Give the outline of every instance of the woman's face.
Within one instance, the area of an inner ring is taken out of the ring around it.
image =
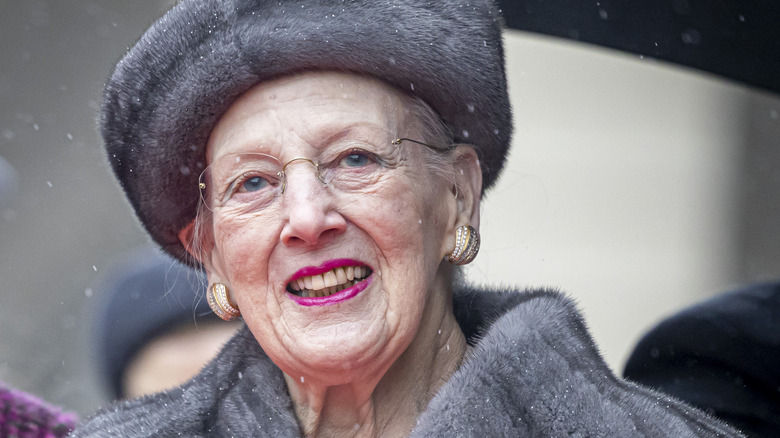
[[[377,80],[345,74],[319,72],[288,77],[256,86],[234,103],[212,132],[207,149],[208,163],[221,163],[211,176],[212,187],[228,187],[228,193],[215,193],[210,231],[214,242],[204,262],[211,282],[225,283],[252,332],[273,362],[294,379],[305,378],[337,385],[384,372],[412,341],[422,320],[445,310],[442,305],[430,305],[440,260],[452,245],[457,205],[449,185],[426,169],[423,147],[406,141],[397,147],[389,142],[403,136],[422,140],[416,121],[404,115],[404,99],[399,92]],[[245,153],[265,153],[283,164],[299,157],[327,163],[334,172],[345,172],[347,180],[332,181],[325,185],[316,177],[314,164],[296,159],[285,168],[286,188],[261,202],[253,200],[273,182],[249,173],[246,168],[229,169]],[[379,159],[362,152],[362,144],[372,144],[385,154]],[[322,292],[323,286],[336,283],[336,288]],[[305,297],[332,294],[326,297]]]

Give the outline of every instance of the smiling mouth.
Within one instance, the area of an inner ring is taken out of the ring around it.
[[[372,270],[366,266],[342,266],[330,270],[321,274],[301,277],[290,282],[287,286],[287,291],[292,294],[297,296],[306,298],[311,297],[326,297],[350,287],[369,277],[372,273]]]

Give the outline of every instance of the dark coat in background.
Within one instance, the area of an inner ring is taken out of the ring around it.
[[[627,378],[673,395],[713,414],[739,427],[748,435],[754,437],[780,437],[780,282],[757,285],[718,296],[683,311],[663,321],[640,341],[627,363],[624,374]]]
[[[419,418],[411,437],[570,437],[735,437],[741,435],[726,424],[668,396],[616,378],[602,359],[573,303],[553,291],[503,292],[466,290],[455,293],[455,314],[473,350],[456,373],[442,387]],[[251,333],[245,327],[199,375],[182,387],[136,400],[117,404],[104,409],[74,433],[73,437],[162,437],[173,436],[298,437],[301,433],[282,373],[263,352]]]

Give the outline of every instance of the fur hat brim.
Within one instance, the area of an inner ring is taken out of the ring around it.
[[[426,101],[452,130],[455,142],[473,144],[479,153],[485,189],[491,187],[503,166],[513,130],[505,76],[501,34],[502,19],[492,0],[465,2],[444,0],[344,1],[320,0],[291,1],[229,0],[186,0],[179,3],[151,27],[118,64],[106,87],[100,127],[110,163],[138,216],[155,241],[176,258],[191,262],[177,234],[194,219],[199,196],[197,178],[205,166],[204,149],[212,128],[236,98],[259,82],[307,70],[334,70],[374,76]]]

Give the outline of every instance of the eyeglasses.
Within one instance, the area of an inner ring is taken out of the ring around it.
[[[350,140],[331,144],[320,152],[318,161],[304,157],[296,157],[283,164],[275,157],[262,153],[241,153],[225,155],[211,163],[200,175],[199,187],[203,204],[212,211],[227,209],[240,214],[265,210],[272,206],[286,191],[288,169],[297,164],[308,164],[314,168],[315,175],[322,185],[340,193],[360,193],[379,182],[390,172],[402,165],[405,159],[402,148],[397,147],[405,141],[421,145],[440,153],[451,150],[452,146],[441,148],[407,138],[398,138],[378,147],[370,142]]]

